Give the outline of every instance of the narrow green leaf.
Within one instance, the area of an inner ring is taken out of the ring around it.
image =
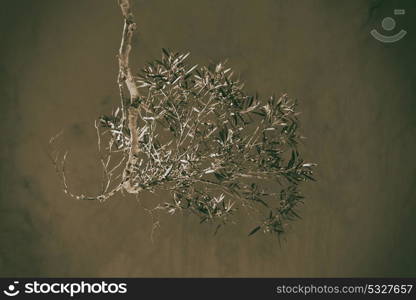
[[[248,235],[249,236],[253,235],[254,234],[261,229],[261,226],[258,226],[252,230]]]

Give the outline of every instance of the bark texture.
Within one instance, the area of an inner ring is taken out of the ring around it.
[[[138,106],[140,102],[140,94],[129,64],[129,58],[132,47],[132,39],[134,32],[136,29],[136,24],[133,19],[131,0],[119,0],[118,2],[124,18],[124,24],[120,48],[118,56],[119,64],[118,86],[119,85],[123,113],[122,117],[124,123],[126,114],[127,114],[127,123],[130,133],[130,150],[126,168],[123,175],[123,186],[126,191],[130,193],[134,193],[137,192],[132,183],[133,177],[133,172],[132,167],[137,163],[137,155],[139,151],[139,144],[137,132],[137,126],[139,109]],[[129,95],[129,102],[126,101],[123,90],[125,86],[127,88]]]

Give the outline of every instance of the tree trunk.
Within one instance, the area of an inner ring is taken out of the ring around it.
[[[126,122],[126,113],[127,115],[127,123],[130,133],[130,150],[126,168],[123,175],[123,186],[126,191],[130,193],[136,193],[137,189],[132,185],[133,174],[133,167],[137,161],[137,155],[139,152],[139,144],[137,132],[137,125],[139,109],[138,106],[140,102],[140,94],[129,64],[129,58],[132,46],[131,45],[133,35],[136,28],[136,24],[133,19],[133,17],[130,0],[118,0],[124,19],[124,25],[122,35],[121,43],[118,56],[119,64],[119,69],[118,82],[120,91],[122,106],[122,122]],[[125,85],[130,95],[130,100],[127,104],[123,96],[123,89]]]

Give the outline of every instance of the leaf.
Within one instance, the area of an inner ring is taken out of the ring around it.
[[[299,219],[302,219],[301,216],[299,216],[292,208],[291,212],[293,215]]]
[[[219,136],[222,142],[223,142],[224,144],[227,139],[227,134],[228,132],[226,128],[224,128],[219,132]]]
[[[193,67],[186,72],[186,74],[189,74],[193,71],[198,67],[198,65],[194,65]]]
[[[167,66],[163,63],[163,62],[159,60],[155,60],[156,63],[165,67]]]
[[[309,179],[309,180],[316,181],[316,179],[312,177],[307,174],[303,173],[303,176]]]
[[[216,73],[220,72],[222,68],[222,64],[220,63],[216,66],[215,71]]]
[[[168,57],[170,57],[170,53],[168,52],[169,51],[164,48],[162,48],[163,53]]]
[[[250,106],[246,109],[242,111],[240,111],[241,114],[245,114],[250,112],[257,108],[257,105],[252,105],[254,106]],[[253,112],[257,114],[259,113],[257,112]]]
[[[173,167],[173,165],[171,165],[166,171],[162,177],[162,178],[166,178],[170,173]]]
[[[238,123],[238,118],[236,114],[233,114],[234,125],[236,126]]]
[[[289,160],[287,168],[288,169],[292,168],[295,162],[296,158],[296,151],[292,150],[290,162]]]
[[[266,115],[266,113],[262,111],[253,111],[252,113],[259,115],[263,117],[267,116]]]
[[[258,226],[252,230],[248,235],[249,236],[253,235],[254,234],[261,229],[261,226]]]
[[[181,57],[181,61],[184,61],[190,54],[190,52],[189,52],[185,54]]]
[[[261,199],[260,198],[256,198],[253,200],[262,204],[266,207],[268,207],[267,203]]]
[[[310,167],[314,167],[318,165],[315,163],[305,163],[301,166],[305,167],[309,167],[308,168]]]
[[[214,174],[216,178],[220,181],[223,181],[226,177],[222,174],[215,172]]]

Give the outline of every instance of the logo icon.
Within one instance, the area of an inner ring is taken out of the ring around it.
[[[407,33],[408,32],[402,29],[397,33],[391,36],[387,36],[380,33],[375,29],[374,29],[370,32],[373,37],[381,42],[386,43],[393,43],[398,41],[402,39]],[[396,21],[391,17],[387,17],[382,20],[382,27],[385,31],[389,31],[393,30],[396,26]],[[405,14],[405,10],[403,9],[395,9],[394,11],[394,15],[403,15]]]
[[[3,291],[7,296],[11,296],[12,297],[17,295],[21,292],[20,291],[16,289],[16,285],[20,282],[18,281],[14,281],[12,285],[11,283],[8,287],[8,289]]]

